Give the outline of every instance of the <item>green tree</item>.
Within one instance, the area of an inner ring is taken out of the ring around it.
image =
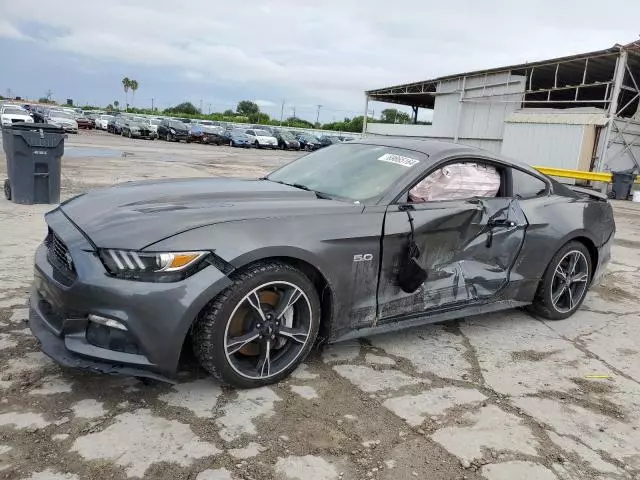
[[[313,128],[314,126],[312,123],[306,120],[301,119],[297,117],[290,117],[286,119],[285,123],[286,125],[291,127],[306,128]]]
[[[128,110],[128,92],[131,86],[131,81],[128,77],[124,77],[121,82],[122,83],[125,94],[125,110]]]
[[[254,114],[252,114],[248,116],[249,120],[249,122],[253,123],[262,124],[267,124],[270,122],[270,118],[268,114],[260,112]]]
[[[236,110],[239,115],[248,116],[260,113],[259,112],[259,106],[254,102],[246,100],[242,100],[244,101],[239,102]]]
[[[233,111],[234,110],[228,109],[224,111],[222,115],[226,117],[232,117],[237,114]]]
[[[129,86],[132,92],[132,104],[133,106],[135,95],[135,93],[139,87],[139,84],[137,80],[131,80]]]
[[[388,108],[381,111],[381,123],[398,123],[402,124],[409,123],[411,119],[410,115],[395,108]]]
[[[163,112],[171,114],[177,113],[191,115],[197,115],[201,113],[191,102],[185,102],[170,108],[168,108]]]
[[[118,109],[119,105],[119,101],[115,100],[113,103],[113,106],[116,108],[114,109]]]

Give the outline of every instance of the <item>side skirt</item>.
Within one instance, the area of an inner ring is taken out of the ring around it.
[[[330,339],[327,343],[334,343],[372,335],[394,332],[400,330],[413,327],[457,319],[464,317],[482,314],[524,306],[531,302],[526,302],[511,300],[500,301],[470,306],[465,308],[430,314],[425,314],[418,317],[414,314],[407,316],[395,318],[387,323],[379,324],[374,327],[367,327],[350,331],[341,336],[334,339]]]

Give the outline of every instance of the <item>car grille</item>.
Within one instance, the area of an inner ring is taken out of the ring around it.
[[[47,258],[50,264],[56,268],[67,280],[75,280],[76,274],[74,263],[67,247],[63,241],[57,236],[50,228],[48,234],[45,240],[45,244],[47,247]]]

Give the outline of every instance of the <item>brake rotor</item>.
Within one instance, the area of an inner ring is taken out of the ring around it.
[[[252,328],[251,321],[252,316],[250,314],[254,309],[247,307],[243,307],[238,309],[232,318],[229,325],[229,334],[232,336],[239,336],[248,330]],[[271,291],[262,291],[258,294],[261,305],[268,305],[275,309],[279,300],[279,294]],[[258,344],[251,342],[236,352],[248,356],[255,356],[259,355],[259,346]]]

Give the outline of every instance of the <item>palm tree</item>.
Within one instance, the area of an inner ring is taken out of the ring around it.
[[[136,91],[139,87],[138,81],[136,80],[131,80],[129,86],[132,91],[132,105],[133,105]]]
[[[119,101],[115,100],[113,103],[113,105],[115,108],[117,110],[119,106]]]
[[[128,110],[128,93],[129,89],[131,86],[131,81],[128,77],[124,77],[122,80],[122,84],[125,92],[125,109]]]

